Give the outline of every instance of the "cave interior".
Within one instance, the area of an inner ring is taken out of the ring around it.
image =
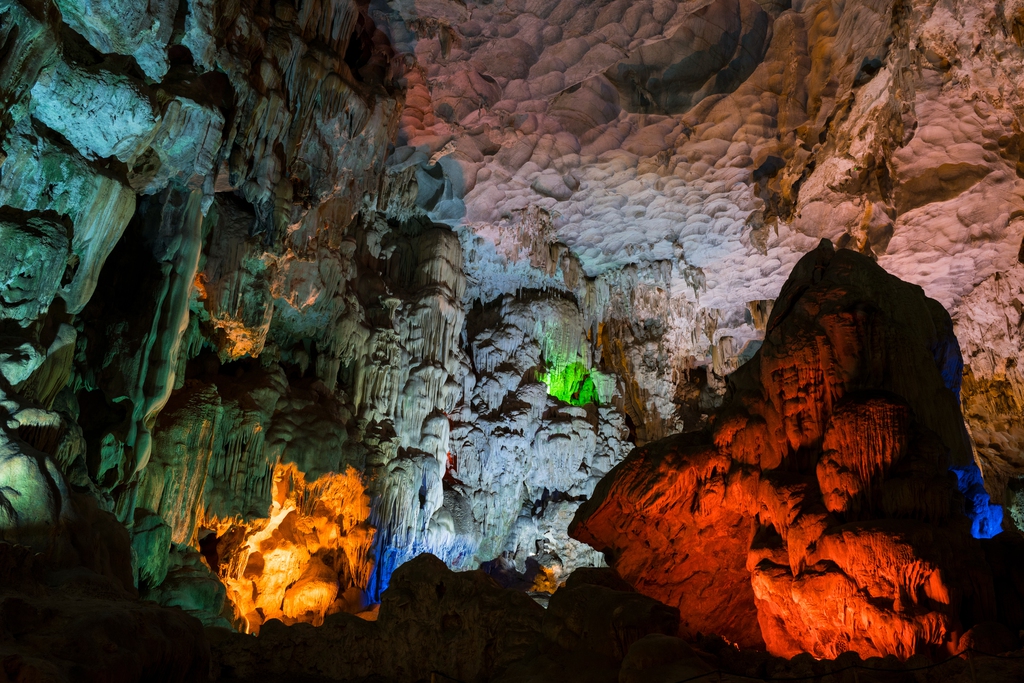
[[[1024,0],[0,0],[0,683],[439,683],[656,683],[795,680],[847,683],[1024,681]]]

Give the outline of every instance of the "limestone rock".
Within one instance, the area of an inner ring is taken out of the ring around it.
[[[158,585],[154,585],[141,595],[144,599],[151,600],[165,607],[180,608],[183,612],[200,621],[206,626],[228,627],[230,622],[221,615],[225,605],[225,587],[206,565],[198,552],[187,547],[178,547],[172,549],[165,578]]]
[[[160,93],[163,99],[167,99],[160,114],[159,124],[141,155],[128,174],[129,183],[135,190],[144,194],[151,194],[165,188],[172,179],[195,186],[203,182],[212,174],[223,141],[222,136],[225,123],[224,115],[220,110],[181,95],[169,97],[170,93]]]
[[[39,16],[38,8],[27,7],[16,1],[6,1],[0,8],[4,18],[0,33],[5,46],[5,57],[0,68],[0,102],[5,114],[0,130],[4,134],[27,114],[29,93],[39,75],[40,70],[47,66],[56,56],[57,44],[44,17]]]
[[[83,309],[94,291],[102,266],[123,233],[136,207],[135,195],[121,181],[93,167],[79,155],[66,153],[43,133],[24,122],[8,134],[3,149],[9,160],[0,169],[0,203],[26,211],[53,211],[71,219],[71,248],[78,263],[69,282],[62,282],[60,295],[71,313],[78,313]]]
[[[23,544],[43,552],[48,549],[51,536],[55,531],[68,496],[66,484],[57,466],[50,458],[0,430],[0,470],[3,474],[0,483],[0,528],[4,541]]]
[[[131,162],[142,152],[158,121],[153,105],[142,88],[128,77],[107,71],[93,72],[71,66],[61,61],[40,75],[40,79],[32,89],[32,116],[63,136],[86,158],[117,157],[120,161]],[[74,99],[68,99],[66,93],[77,93]]]
[[[550,592],[579,568],[604,564],[603,554],[566,534],[567,521],[636,444],[666,468],[691,467],[673,491],[697,506],[691,518],[660,521],[699,552],[671,556],[696,588],[711,580],[701,553],[731,558],[719,574],[737,589],[707,600],[753,644],[762,642],[751,572],[773,604],[764,617],[805,625],[823,621],[790,598],[869,581],[856,553],[872,548],[886,567],[868,591],[886,601],[879,622],[957,633],[983,617],[1014,624],[1014,547],[995,536],[981,553],[961,552],[955,477],[979,535],[996,533],[1003,501],[1021,510],[1019,261],[1022,191],[1021,3],[760,0],[539,0],[256,3],[0,0],[0,202],[21,231],[37,219],[65,232],[31,239],[32,258],[0,258],[0,282],[33,289],[0,329],[3,419],[14,437],[48,457],[75,491],[134,530],[143,589],[217,621],[221,606],[214,574],[190,548],[202,547],[217,576],[241,586],[232,596],[287,621],[361,609],[385,588],[395,567],[425,551],[460,569],[494,561]],[[817,319],[783,283],[791,269],[822,237],[863,255],[924,290],[953,316],[966,360],[963,399],[980,475],[951,397],[959,361],[944,314],[899,304],[924,295],[882,292],[883,312],[924,341],[862,329],[878,310],[841,311],[788,337],[768,317]],[[618,676],[545,643],[516,680]],[[107,517],[79,510],[80,544],[65,545],[67,564],[104,563],[86,550],[104,538],[124,550]],[[315,509],[316,487],[347,477],[358,469],[360,519]],[[287,539],[289,569],[263,598],[251,591],[274,575],[272,558],[243,544],[265,529]],[[691,657],[664,640],[634,671],[659,676]],[[828,635],[772,647],[830,651],[840,641]],[[908,552],[925,598],[895,578]],[[307,495],[281,506],[281,481],[301,478]],[[684,628],[708,629],[700,604],[682,611]],[[987,610],[985,561],[994,575],[997,615]],[[708,431],[711,439],[656,444],[663,436]],[[879,652],[902,648],[910,636],[881,643]]]
[[[963,388],[964,416],[970,430],[987,486],[994,500],[1009,505],[1013,504],[1007,486],[1021,475],[1020,467],[1015,454],[1021,452],[1021,444],[1024,439],[1018,417],[1024,410],[1024,379],[1021,316],[1024,309],[1024,264],[1018,263],[1006,272],[994,275],[978,286],[967,299],[957,321],[957,335],[964,350],[966,368]]]
[[[67,227],[60,222],[47,217],[19,211],[6,210],[0,217],[0,266],[5,274],[0,290],[0,319],[13,320],[24,325],[32,322],[49,307],[60,286],[70,253]]]
[[[680,113],[688,110],[706,97],[726,92],[746,80],[760,63],[771,39],[771,19],[758,2],[714,2],[692,13],[663,40],[647,45],[642,44],[638,50],[610,68],[607,74],[620,92],[620,100],[626,110],[638,112]]]
[[[67,386],[71,374],[77,333],[74,328],[66,323],[61,323],[46,350],[44,360],[25,381],[16,383],[20,393],[30,401],[39,405],[46,410],[52,408],[57,396]]]
[[[223,520],[208,516],[203,525],[215,530],[200,541],[207,562],[225,584],[236,624],[247,633],[257,633],[270,619],[292,624],[302,622],[321,626],[326,616],[342,611],[363,611],[368,602],[366,595],[373,569],[370,553],[375,531],[368,522],[370,507],[362,477],[351,466],[344,473],[329,473],[310,481],[293,465],[278,465],[274,468],[272,490],[273,502],[267,513],[268,519],[257,519],[247,524],[236,518]]]
[[[5,336],[0,338],[0,373],[7,382],[18,386],[30,380],[32,376],[45,362],[44,351],[34,342],[21,336]]]
[[[634,643],[651,634],[674,635],[678,628],[679,616],[675,610],[638,593],[626,592],[591,584],[581,584],[556,591],[549,603],[545,617],[544,630],[550,639],[566,650],[588,650],[593,652],[595,657],[621,661],[631,649]]]
[[[171,528],[156,514],[140,508],[136,510],[132,534],[132,549],[136,556],[139,567],[139,586],[160,586],[167,576],[170,564]]]
[[[544,609],[522,594],[502,589],[482,572],[453,573],[435,557],[423,554],[398,568],[384,596],[377,621],[369,622],[345,613],[329,616],[317,631],[302,625],[285,628],[273,621],[265,625],[257,639],[226,636],[214,644],[216,668],[232,670],[237,677],[269,672],[314,673],[336,679],[377,674],[410,681],[437,671],[468,682],[489,680],[494,673],[526,655],[539,634]],[[278,646],[282,642],[296,642],[285,651]],[[304,635],[300,641],[292,641],[296,632]],[[442,637],[445,647],[437,647],[437,638]]]
[[[81,3],[60,0],[56,3],[60,10],[63,21],[87,39],[91,45],[101,52],[134,56],[140,66],[150,78],[160,79],[168,70],[167,44],[174,29],[176,9],[172,4],[154,2],[143,5],[127,2],[108,2],[97,0]]]
[[[749,301],[774,299],[792,265],[823,236],[877,258],[892,273],[922,286],[958,319],[1001,304],[989,287],[969,305],[963,302],[977,284],[1012,267],[1020,242],[1020,145],[1018,120],[1020,45],[1010,28],[1016,9],[988,12],[967,4],[860,2],[842,7],[824,2],[623,3],[610,1],[487,4],[459,10],[457,21],[438,5],[393,4],[387,21],[396,49],[415,60],[393,168],[396,176],[415,175],[428,183],[413,208],[462,231],[478,255],[466,262],[473,293],[485,302],[530,286],[571,291],[576,287],[537,263],[527,267],[502,246],[522,229],[521,212],[540,208],[554,218],[541,248],[564,244],[593,284],[577,297],[595,301],[605,327],[605,357],[617,361],[614,342],[623,341],[622,379],[631,418],[643,442],[679,431],[680,378],[694,366],[714,369],[713,385],[750,354],[762,335],[745,309]],[[638,306],[667,338],[656,351],[643,335],[619,333],[633,318],[616,318],[615,298],[641,299],[658,290],[665,302],[658,310]],[[1013,453],[1002,429],[978,422],[980,438]],[[465,215],[443,215],[438,196],[462,197]],[[998,466],[991,487],[997,499],[1015,467]],[[985,445],[993,460],[1012,459]]]
[[[1019,636],[1003,624],[996,622],[984,622],[976,625],[962,635],[958,645],[960,651],[972,650],[981,653],[988,653],[1007,652],[1019,649],[1020,643]]]
[[[757,645],[762,637],[770,652],[788,657],[804,651],[830,658],[846,651],[906,658],[920,652],[954,652],[961,633],[973,622],[995,617],[997,607],[992,571],[972,534],[972,518],[988,515],[987,500],[975,501],[950,470],[975,469],[958,407],[960,357],[947,315],[916,288],[885,273],[865,257],[823,243],[796,265],[768,320],[766,340],[753,359],[730,377],[730,394],[704,442],[700,435],[675,437],[635,451],[600,483],[594,497],[580,508],[569,533],[608,552],[617,571],[640,591],[681,608],[683,634],[717,633],[743,646]],[[847,620],[850,610],[866,616],[858,626]]]
[[[736,504],[757,491],[757,480],[738,473],[729,477],[730,461],[687,435],[656,442],[633,453],[600,482],[593,498],[582,505],[570,528],[570,534],[607,553],[616,571],[637,590],[679,609],[681,634],[716,633],[743,647],[757,647],[763,643],[746,563],[748,551],[757,531],[756,520],[742,507],[735,509]],[[650,550],[636,546],[626,540],[639,537],[650,543]],[[677,508],[695,511],[686,516],[675,512]]]
[[[652,634],[640,639],[631,647],[619,673],[619,683],[638,683],[642,681],[650,681],[654,683],[668,683],[698,676],[713,671],[707,662],[700,658],[693,648],[681,640],[670,635]]]

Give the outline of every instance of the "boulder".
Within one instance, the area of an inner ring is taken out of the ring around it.
[[[256,638],[223,632],[214,633],[215,670],[243,679],[271,674],[316,675],[339,680],[375,675],[410,681],[430,678],[432,674],[472,683],[493,680],[495,673],[532,654],[541,638],[544,610],[524,593],[503,589],[483,571],[453,572],[436,557],[424,553],[396,569],[382,598],[378,617],[373,623],[345,612],[329,615],[318,629],[303,623],[286,626],[275,619],[265,623]]]
[[[798,263],[773,307],[764,342],[753,359],[730,376],[728,397],[707,432],[677,436],[637,449],[601,481],[591,499],[579,508],[569,534],[605,552],[616,571],[639,591],[681,609],[680,635],[717,634],[744,647],[766,646],[772,654],[789,657],[805,652],[825,659],[852,650],[865,657],[955,653],[962,633],[974,623],[995,619],[998,611],[993,571],[977,538],[999,510],[978,485],[967,490],[961,483],[980,481],[958,404],[962,363],[948,314],[918,288],[889,275],[867,257],[823,243]]]
[[[677,610],[639,593],[619,591],[599,585],[583,584],[560,589],[551,597],[544,621],[544,630],[549,639],[567,650],[589,650],[594,658],[609,658],[616,662],[621,661],[635,642],[651,634],[673,635],[678,631],[679,615]]]

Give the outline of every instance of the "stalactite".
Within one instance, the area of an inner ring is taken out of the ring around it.
[[[202,243],[201,193],[193,191],[176,206],[172,203],[168,204],[163,216],[170,234],[180,234],[177,248],[167,252],[163,268],[166,278],[163,289],[158,293],[157,306],[158,313],[154,317],[148,349],[143,350],[142,368],[134,393],[134,419],[126,443],[134,448],[135,473],[141,472],[148,463],[152,446],[152,426],[157,416],[166,404],[175,383],[174,375],[183,336],[188,326],[189,302],[198,267]],[[170,224],[176,221],[180,226]]]
[[[0,534],[77,561],[108,551],[115,585],[132,570],[141,595],[222,626],[223,577],[244,628],[257,630],[270,615],[319,624],[334,610],[360,611],[416,553],[433,553],[453,567],[536,573],[532,588],[554,591],[577,568],[604,563],[603,553],[567,535],[567,520],[597,499],[626,497],[595,516],[595,530],[641,539],[653,555],[615,545],[607,556],[641,590],[682,607],[682,634],[720,630],[729,640],[786,654],[951,652],[968,614],[1004,619],[1021,605],[989,596],[981,553],[1009,553],[1003,539],[964,548],[968,538],[1009,532],[1019,504],[1021,275],[1020,1],[981,10],[960,0],[920,13],[907,3],[788,1],[473,3],[304,0],[298,3],[5,0],[0,5],[0,457]],[[920,289],[875,280],[838,267],[855,252]],[[617,657],[645,631],[619,623]],[[824,237],[845,254],[800,258]],[[334,526],[353,532],[325,543],[319,532]],[[961,372],[968,434],[958,419]],[[106,509],[118,513],[117,534],[104,527]],[[859,303],[838,307],[839,290]]]
[[[219,395],[211,386],[177,396],[163,411],[155,426],[154,455],[142,476],[138,498],[138,506],[157,513],[171,529],[171,540],[178,544],[189,544],[194,542],[204,505],[204,492],[212,458],[220,458],[219,447],[222,440],[224,413]]]

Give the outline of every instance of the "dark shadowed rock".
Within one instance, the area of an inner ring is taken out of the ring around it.
[[[56,569],[44,557],[19,546],[0,544],[0,659],[8,681],[44,681],[48,683],[107,682],[202,683],[208,679],[210,652],[200,622],[180,611],[133,599],[114,578],[83,569]]]

